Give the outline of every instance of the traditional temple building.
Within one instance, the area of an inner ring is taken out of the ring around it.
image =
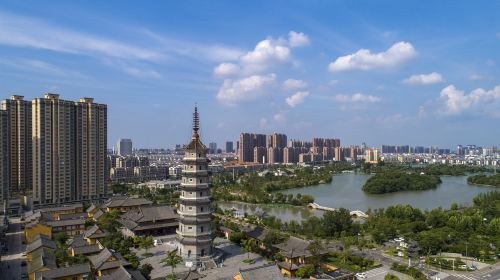
[[[185,261],[187,266],[202,266],[205,260],[214,254],[213,245],[214,233],[211,203],[212,199],[210,188],[210,173],[208,169],[207,147],[201,142],[199,134],[199,116],[196,106],[193,117],[193,130],[191,142],[184,148],[185,152],[183,160],[185,166],[182,175],[182,181],[180,189],[179,207],[178,211],[179,217],[179,227],[177,231],[179,242],[178,253]]]

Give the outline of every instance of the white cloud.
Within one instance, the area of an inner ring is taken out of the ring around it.
[[[308,36],[301,32],[290,31],[289,34],[289,44],[292,48],[294,47],[298,47],[310,45],[310,41]]]
[[[239,72],[240,68],[239,66],[233,63],[220,63],[214,70],[214,75],[217,77],[231,76],[235,75]]]
[[[403,80],[402,82],[406,84],[413,85],[426,85],[440,83],[444,81],[441,74],[440,74],[436,72],[431,72],[433,73],[425,74],[419,74],[413,75],[408,78]]]
[[[255,75],[248,77],[236,80],[226,79],[221,87],[218,92],[217,97],[218,101],[226,105],[233,106],[237,104],[242,102],[255,100],[261,97],[267,93],[266,89],[273,84],[276,78],[276,74],[270,74],[266,75]]]
[[[498,107],[500,104],[500,84],[491,90],[487,90],[480,88],[476,89],[467,94],[463,91],[458,89],[453,85],[449,85],[440,92],[440,97],[444,102],[444,110],[441,110],[444,114],[455,115],[468,111],[473,111],[477,114],[484,114],[497,116]]]
[[[289,63],[291,63],[291,49],[309,44],[309,40],[306,34],[293,31],[290,31],[288,39],[281,37],[277,39],[270,37],[257,43],[253,50],[241,55],[237,58],[235,63],[230,63],[239,67],[232,67],[232,70],[237,70],[241,76],[259,74],[264,72],[270,68]],[[214,73],[225,64],[228,62],[219,65],[214,69]],[[219,77],[225,76],[224,71],[219,71]],[[229,75],[234,75],[236,71],[231,71]]]
[[[283,82],[283,88],[286,89],[301,89],[307,87],[307,83],[305,81],[296,79],[288,79]]]
[[[26,47],[40,49],[76,54],[107,56],[108,57],[134,59],[153,61],[163,59],[164,55],[156,51],[143,47],[124,43],[97,36],[58,27],[37,19],[8,14],[0,12],[0,44],[22,47]]]
[[[0,58],[0,64],[7,65],[7,66],[19,69],[26,71],[31,71],[48,75],[65,77],[88,78],[80,73],[76,71],[70,69],[62,68],[53,64],[51,64],[41,60],[16,58],[17,59],[4,59]]]
[[[335,95],[332,99],[337,102],[344,103],[372,103],[379,102],[381,99],[379,97],[371,95],[367,95],[360,93],[355,93],[357,94],[349,95],[345,95],[341,94]]]
[[[376,53],[371,53],[371,51],[367,49],[360,49],[355,53],[348,55],[339,57],[333,62],[329,63],[329,71],[334,72],[352,70],[369,70],[377,68],[388,68],[399,65],[408,60],[416,56],[417,52],[411,43],[401,41],[403,42],[394,43],[387,51]]]
[[[302,103],[307,96],[309,96],[309,92],[307,91],[299,91],[293,95],[286,98],[286,102],[289,106],[293,108]]]

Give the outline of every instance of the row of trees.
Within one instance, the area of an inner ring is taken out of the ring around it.
[[[389,171],[410,172],[424,173],[428,175],[432,175],[441,176],[445,175],[452,176],[464,176],[470,173],[486,172],[490,170],[482,166],[460,165],[438,164],[415,164],[393,163],[388,164],[381,162],[375,165],[368,163],[363,163],[361,170],[366,173],[381,173]]]
[[[466,208],[456,208],[449,210],[439,208],[428,211],[422,211],[409,205],[397,205],[370,212],[370,216],[363,225],[363,231],[371,235],[375,241],[381,243],[400,236],[417,241],[424,254],[434,254],[440,252],[466,253],[467,246],[469,255],[483,259],[487,259],[499,253],[500,243],[500,192],[496,191],[479,195],[474,198],[474,206]]]

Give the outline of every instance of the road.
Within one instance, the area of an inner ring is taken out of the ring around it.
[[[11,219],[11,224],[9,225],[9,229],[6,235],[8,248],[8,251],[1,256],[1,263],[0,267],[1,279],[10,280],[21,280],[22,273],[26,273],[26,266],[22,267],[21,263],[23,259],[22,254],[25,250],[25,245],[22,244],[23,233],[21,229],[21,222],[19,218]]]
[[[449,272],[448,271],[449,276],[441,279],[446,280],[496,280],[500,279],[500,263],[497,263],[497,264],[490,266],[487,267],[477,271],[467,273]]]

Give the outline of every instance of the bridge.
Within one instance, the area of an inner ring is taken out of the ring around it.
[[[309,208],[321,210],[326,211],[338,211],[338,209],[329,207],[322,206],[316,203],[309,203],[308,206]],[[354,210],[349,212],[352,217],[364,218],[368,218],[368,215],[365,213],[359,210]]]

